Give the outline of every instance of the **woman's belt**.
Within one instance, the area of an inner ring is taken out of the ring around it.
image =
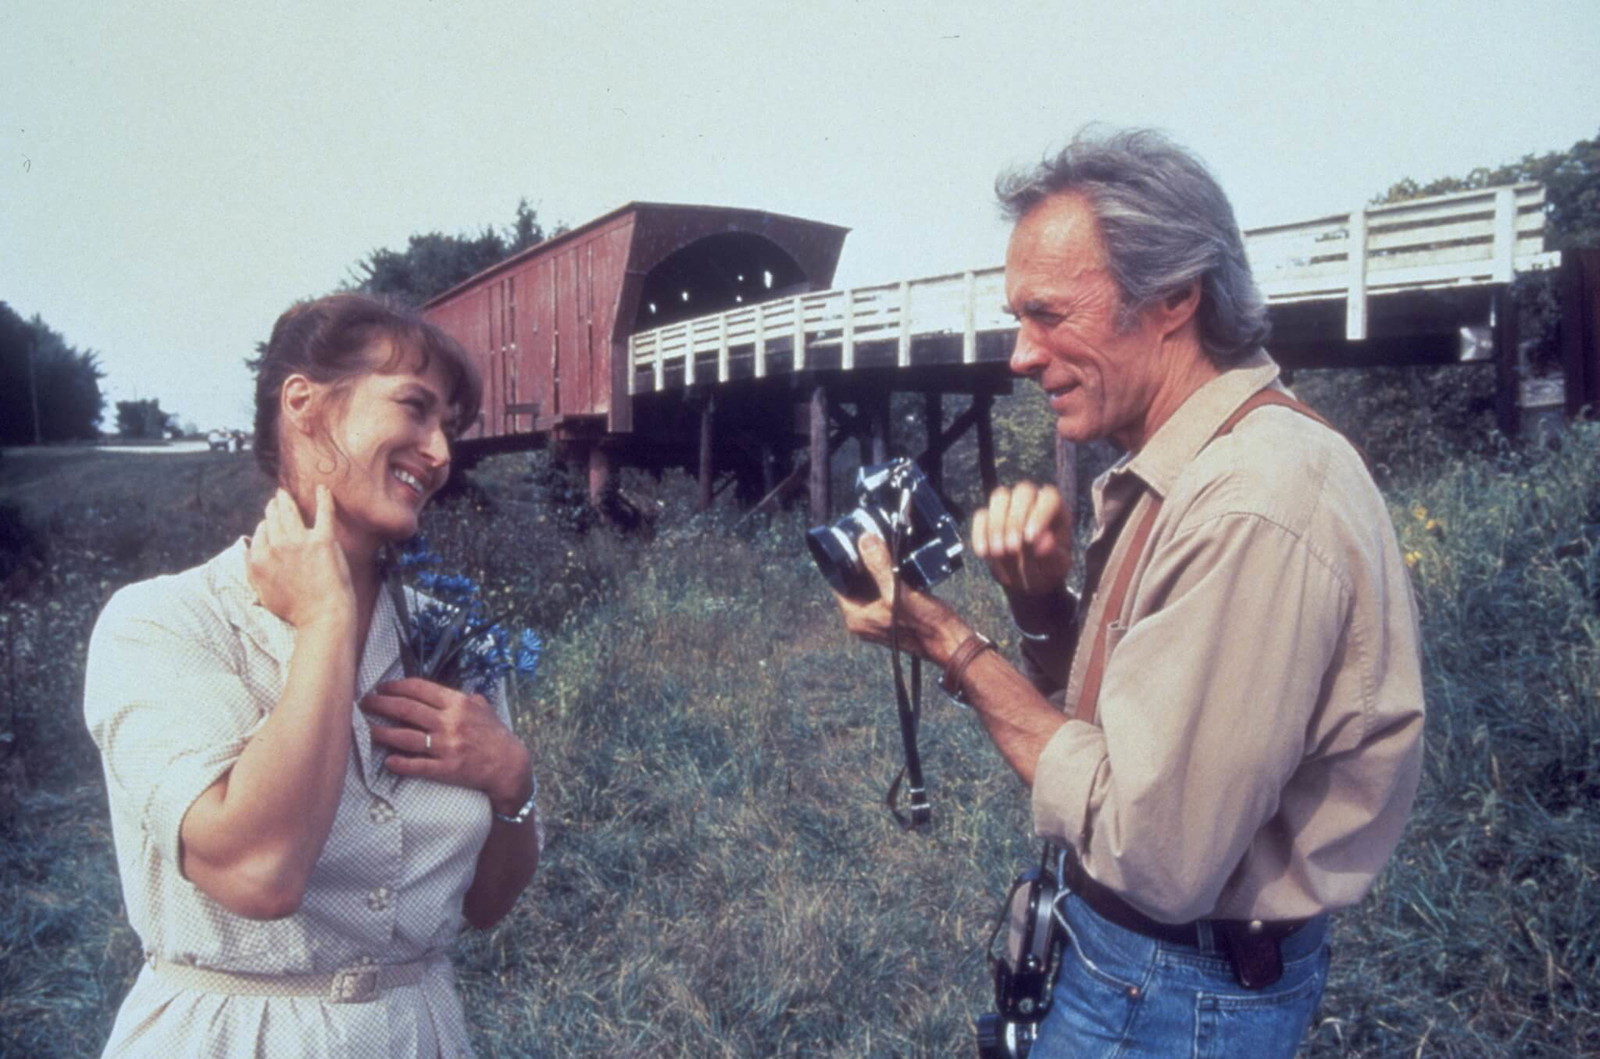
[[[358,965],[329,973],[273,974],[251,974],[231,972],[161,961],[151,954],[146,958],[153,973],[166,982],[179,988],[224,995],[271,997],[319,997],[330,1003],[365,1003],[376,999],[387,989],[420,984],[430,964],[441,957],[429,957],[405,963]]]

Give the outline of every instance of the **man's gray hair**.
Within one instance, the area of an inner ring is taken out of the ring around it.
[[[1129,325],[1137,312],[1199,279],[1202,295],[1196,316],[1202,346],[1213,362],[1223,366],[1243,358],[1266,341],[1270,329],[1263,298],[1253,280],[1231,204],[1215,179],[1201,160],[1159,132],[1142,129],[1103,131],[1091,126],[1082,129],[1059,154],[1032,167],[1002,174],[996,182],[996,192],[1006,216],[1015,223],[1052,196],[1071,193],[1082,194],[1098,219],[1112,275],[1122,294],[1123,322]]]

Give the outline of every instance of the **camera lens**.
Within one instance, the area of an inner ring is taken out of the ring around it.
[[[848,537],[835,525],[825,525],[806,531],[806,542],[819,569],[832,587],[842,594],[851,595],[852,582],[859,576],[861,570],[859,558],[853,539]]]
[[[987,1013],[977,1017],[975,1021],[975,1035],[979,1059],[992,1059],[1005,1056],[1004,1045],[1004,1021],[997,1013]]]
[[[1032,1025],[1010,1022],[997,1013],[987,1013],[976,1017],[974,1026],[979,1059],[1025,1059],[1030,1053],[1036,1030]]]
[[[806,532],[807,545],[819,569],[834,589],[847,597],[869,601],[877,595],[875,582],[863,566],[857,544],[862,532],[880,532],[867,513],[858,508],[830,525],[818,526]]]

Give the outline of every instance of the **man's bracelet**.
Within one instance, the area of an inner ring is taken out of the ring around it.
[[[987,650],[997,650],[995,643],[981,633],[973,632],[961,643],[952,655],[939,682],[940,688],[956,703],[963,706],[970,706],[963,692],[963,682],[966,671],[977,656]]]
[[[522,825],[535,813],[538,790],[537,776],[531,777],[532,790],[528,798],[514,815],[503,814],[492,810],[493,816],[496,820],[515,825]]]

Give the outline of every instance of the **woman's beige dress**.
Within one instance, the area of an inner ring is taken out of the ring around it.
[[[293,645],[293,629],[257,603],[247,578],[243,541],[198,568],[126,587],[112,598],[96,623],[89,652],[85,697],[86,720],[103,757],[117,857],[129,917],[148,959],[120,1009],[105,1056],[330,1057],[464,1056],[472,1054],[446,950],[463,925],[462,902],[492,814],[482,792],[386,773],[363,713],[353,710],[354,744],[333,829],[296,914],[270,922],[234,916],[187,881],[178,868],[179,825],[192,802],[227,771],[278,700]],[[261,975],[335,972],[362,965],[419,962],[427,961],[420,984],[395,987],[364,1003],[336,1003],[317,997],[232,996],[173,987],[149,967],[149,961]],[[397,618],[386,596],[377,606],[358,671],[359,693],[399,675]]]

